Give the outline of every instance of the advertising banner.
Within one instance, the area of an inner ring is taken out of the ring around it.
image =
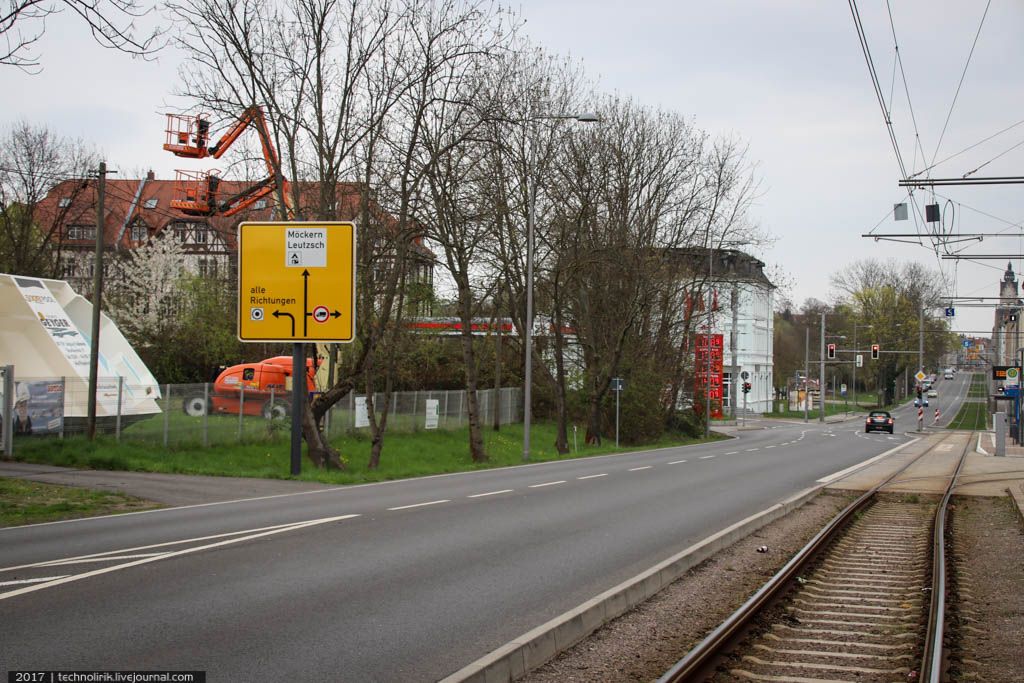
[[[436,399],[426,399],[425,428],[428,429],[437,429],[439,420],[439,401]]]
[[[695,386],[694,397],[695,404],[703,405],[705,398],[710,399],[710,414],[713,419],[719,419],[723,417],[723,334],[698,334],[696,337],[694,367]]]
[[[14,436],[25,435],[57,434],[62,432],[64,413],[64,381],[59,380],[44,380],[20,381],[16,383],[14,401],[13,430]]]

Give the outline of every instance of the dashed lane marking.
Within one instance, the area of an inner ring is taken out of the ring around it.
[[[495,495],[512,492],[515,490],[511,489],[505,489],[503,490],[494,491],[483,493],[475,494],[467,496],[469,498],[477,498]]]
[[[748,452],[753,452],[759,450],[758,448],[752,448],[750,449],[745,449],[747,453]]]
[[[631,468],[627,471],[631,471],[630,472],[643,470],[650,469],[653,467],[651,466],[642,466],[640,467]]]
[[[557,481],[547,482],[538,484],[530,485],[529,488],[537,488],[555,485],[566,483],[566,480],[559,480]]]
[[[729,455],[740,453],[738,452],[740,451],[731,451],[733,452],[728,452],[724,454]]]
[[[450,502],[450,499],[441,499],[443,500],[438,500],[413,504],[402,506],[387,508],[388,511],[396,511],[427,506],[445,503]]]
[[[715,455],[709,455],[705,456],[701,456],[700,459],[710,459],[716,457]]]
[[[686,460],[679,460],[675,461],[672,461],[667,464],[678,464],[685,463],[688,461]]]
[[[596,478],[603,477],[607,476],[607,473],[601,473],[599,474],[589,475],[578,477],[576,478],[579,480],[584,480]]]
[[[769,445],[764,448],[766,449],[771,449],[777,447],[774,445]]]

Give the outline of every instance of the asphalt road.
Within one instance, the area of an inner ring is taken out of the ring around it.
[[[832,424],[762,421],[771,428],[737,432],[738,438],[717,443],[294,494],[0,530],[0,669],[206,670],[211,681],[246,680],[423,681],[440,679],[505,642],[707,536],[833,474],[908,441],[903,431],[917,427],[914,408],[897,410],[897,434],[864,434],[862,418]],[[956,395],[966,395],[966,373],[938,384],[945,420],[955,412]]]

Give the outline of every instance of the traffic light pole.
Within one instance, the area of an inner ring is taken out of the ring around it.
[[[820,351],[819,390],[820,409],[819,412],[819,423],[825,423],[825,380],[824,376],[825,370],[825,313],[821,312],[820,339]]]

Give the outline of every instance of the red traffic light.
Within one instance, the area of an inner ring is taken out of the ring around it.
[[[872,344],[871,349],[871,358],[875,360],[879,359],[880,349],[880,344]]]
[[[827,355],[828,359],[836,359],[836,344],[831,343],[827,345]]]

